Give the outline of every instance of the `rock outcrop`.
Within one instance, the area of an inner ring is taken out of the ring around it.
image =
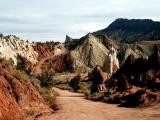
[[[53,49],[54,51],[54,45],[49,45],[42,43],[37,43],[33,45],[34,50],[38,53],[38,59],[39,61],[44,58],[49,57],[54,55]]]
[[[73,41],[73,39],[67,35],[66,36],[65,43],[68,43]]]
[[[153,75],[153,77],[149,76],[153,79],[154,77],[158,77],[159,76],[155,74],[159,74],[160,70],[160,47],[159,45],[155,45],[153,54],[148,58],[148,60],[140,58],[135,58],[134,55],[130,55],[127,59],[123,66],[112,76],[113,79],[117,79],[117,80],[121,79],[119,77],[123,75],[124,75],[129,83],[135,85],[140,85],[143,80],[147,81],[146,80],[146,78],[143,79],[143,78],[145,74],[150,75],[148,74]]]
[[[97,65],[100,65],[102,67],[107,56],[109,51],[108,50],[99,40],[98,38],[90,33],[80,39],[77,46],[76,45],[75,49],[71,50],[72,53],[76,58],[77,59],[81,61],[87,66],[91,68],[93,68]]]
[[[71,73],[72,69],[73,60],[70,53],[66,53],[68,54],[63,54],[56,56],[55,56],[52,58],[46,60],[41,67],[42,71],[46,71],[46,70],[51,73],[53,74],[56,73],[67,72],[67,71],[69,72],[70,71]]]
[[[17,55],[20,55],[25,58],[29,61],[34,64],[37,62],[38,62],[37,57],[38,57],[38,53],[34,51],[33,46],[32,48],[32,44],[17,37],[12,35],[8,35],[10,36],[1,36],[0,39],[0,57],[3,58],[8,59],[6,60],[12,59],[15,65],[17,64]]]
[[[155,45],[153,54],[147,59],[137,58],[134,57],[134,55],[130,55],[122,66],[112,77],[110,81],[115,82],[116,82],[116,85],[115,86],[117,87],[116,91],[125,92],[124,96],[126,96],[124,101],[122,98],[122,100],[124,104],[122,105],[130,106],[128,105],[134,106],[143,104],[148,105],[150,105],[159,101],[160,93],[160,50],[160,45]],[[133,91],[133,87],[134,88],[134,92],[130,92],[128,91]],[[139,97],[137,98],[133,97],[135,96]],[[151,97],[152,95],[153,97],[153,98]],[[135,99],[136,99],[138,100],[134,100]]]
[[[106,72],[110,73],[111,74],[115,73],[119,68],[119,61],[117,57],[117,53],[116,49],[112,46],[109,48],[109,52],[107,58],[105,60],[103,67],[103,71]]]
[[[99,66],[97,66],[93,69],[92,74],[93,77],[89,79],[92,79],[91,94],[98,92],[101,92],[105,90],[106,89],[105,86],[104,81],[105,81],[103,73]]]

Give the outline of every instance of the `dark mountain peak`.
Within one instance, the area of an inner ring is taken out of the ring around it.
[[[107,30],[111,30],[112,31],[117,30],[121,30],[135,32],[133,31],[137,32],[136,31],[144,32],[148,32],[154,30],[154,29],[159,30],[160,28],[158,28],[154,25],[157,24],[159,24],[160,27],[160,23],[156,22],[152,21],[154,20],[148,19],[129,19],[119,18],[117,19],[108,26]]]
[[[106,28],[95,33],[98,34],[104,34],[106,35],[110,38],[117,41],[124,42],[135,42],[147,40],[159,40],[160,38],[160,22],[157,22],[150,19],[132,19],[118,18],[113,22]]]
[[[151,19],[132,19],[122,18],[118,18],[113,22],[130,22],[131,20],[131,22],[135,21],[138,22],[142,21],[145,22],[143,21],[150,22],[155,22]]]

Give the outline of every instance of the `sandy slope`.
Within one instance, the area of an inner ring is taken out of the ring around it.
[[[67,91],[61,90],[56,88],[52,88],[57,92],[58,92],[60,96],[58,97],[57,98],[57,103],[60,107],[60,110],[59,110],[55,113],[48,115],[41,116],[38,120],[160,120],[160,112],[159,114],[160,109],[160,105],[155,106],[150,108],[141,109],[131,108],[123,108],[117,107],[117,105],[108,104],[99,102],[95,102],[84,99],[83,94],[72,93]]]

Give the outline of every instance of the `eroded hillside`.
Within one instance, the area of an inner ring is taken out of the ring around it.
[[[52,111],[44,100],[39,93],[38,88],[37,88],[31,84],[31,82],[24,77],[22,72],[21,72],[10,66],[0,64],[0,106],[0,119],[3,120],[13,119],[20,120],[24,120],[29,119],[29,116],[35,116],[43,113],[50,112]]]

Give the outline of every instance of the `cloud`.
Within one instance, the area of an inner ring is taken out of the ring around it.
[[[159,13],[160,9],[159,7],[160,1],[158,0],[100,0],[87,0],[89,1],[83,0],[29,0],[25,1],[19,0],[7,0],[3,1],[1,0],[0,3],[0,32],[7,34],[14,34],[26,39],[33,40],[43,40],[41,41],[49,40],[53,40],[64,41],[66,33],[67,35],[68,33],[71,37],[76,38],[81,37],[89,32],[98,31],[96,30],[102,29],[108,26],[114,19],[123,17],[126,18],[148,18],[153,19],[157,21],[160,20]]]

